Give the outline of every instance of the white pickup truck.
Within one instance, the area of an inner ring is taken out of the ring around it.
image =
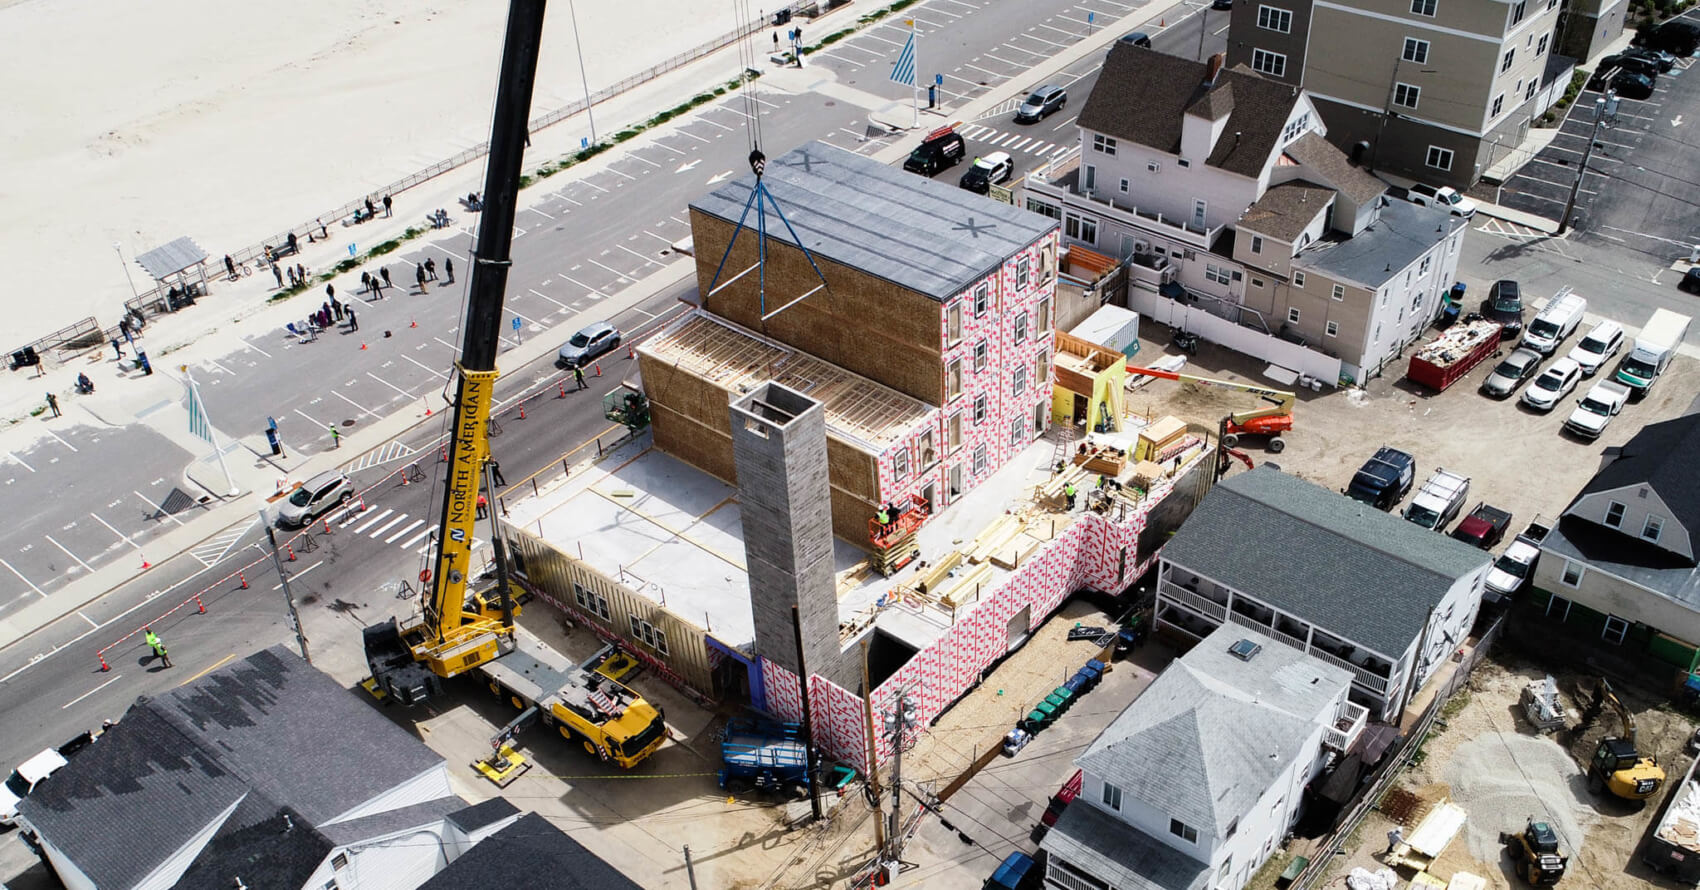
[[[1470,478],[1439,467],[1422,485],[1403,514],[1406,519],[1425,528],[1441,532],[1460,513],[1468,495]]]
[[[1628,401],[1631,393],[1629,386],[1610,380],[1601,380],[1593,385],[1588,392],[1578,401],[1577,406],[1564,423],[1564,430],[1586,441],[1597,439]]]

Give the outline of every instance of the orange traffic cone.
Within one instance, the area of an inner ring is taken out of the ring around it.
[[[142,555],[142,559],[141,570],[147,570],[151,568],[151,564],[146,560],[145,555]]]
[[[360,348],[362,350],[367,350],[368,348],[366,342],[362,341]]]

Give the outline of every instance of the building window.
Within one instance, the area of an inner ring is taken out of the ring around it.
[[[908,449],[905,445],[896,449],[893,453],[893,462],[892,466],[893,480],[900,482],[909,475],[909,460]]]
[[[1250,252],[1254,254],[1261,254],[1263,246],[1264,240],[1261,236],[1253,235],[1250,242]]]
[[[1086,193],[1090,194],[1096,187],[1096,165],[1086,164],[1081,182],[1081,187]]]
[[[961,358],[951,360],[947,367],[947,399],[952,399],[961,395],[963,390],[962,365]]]
[[[1260,278],[1254,276],[1250,278],[1251,286],[1258,289],[1264,288],[1265,282]]]
[[[1012,420],[1012,438],[1011,443],[1015,445],[1023,444],[1025,437],[1026,423],[1025,418],[1018,417]]]
[[[1553,595],[1549,597],[1545,611],[1546,615],[1562,622],[1567,620],[1571,605],[1571,601],[1564,597]]]
[[[1614,615],[1608,615],[1601,633],[1601,639],[1613,645],[1621,645],[1623,642],[1630,625],[1627,621]]]
[[[975,345],[973,353],[973,370],[977,372],[984,371],[987,366],[989,351],[989,345],[988,341],[983,339]]]
[[[946,333],[947,345],[954,345],[960,342],[962,335],[962,306],[960,300],[947,308],[947,329]]]
[[[1381,329],[1382,325],[1378,322],[1375,327],[1373,332],[1372,339],[1373,343],[1379,344]]]
[[[1190,168],[1191,165],[1189,160],[1184,158],[1177,159],[1177,163],[1182,169]]]
[[[1500,73],[1505,73],[1511,68],[1514,62],[1515,52],[1514,48],[1507,50],[1502,59],[1502,63],[1500,69]]]
[[[1550,35],[1542,35],[1539,40],[1535,52],[1537,56],[1542,55],[1547,51]]]
[[[1615,528],[1621,528],[1624,515],[1626,511],[1626,506],[1620,502],[1610,501],[1604,519],[1604,523],[1608,526]]]
[[[1095,133],[1093,136],[1093,141],[1092,146],[1094,151],[1113,156],[1116,154],[1117,141],[1115,138]]]
[[[984,315],[988,308],[989,304],[989,284],[981,284],[976,289],[974,295],[974,313],[975,317],[980,317]]]
[[[1421,91],[1420,87],[1402,83],[1397,83],[1395,89],[1393,101],[1395,105],[1416,110],[1418,106]]]
[[[962,445],[962,415],[960,411],[951,415],[948,427],[948,442],[950,448],[953,452]]]
[[[1016,286],[1018,291],[1026,289],[1029,283],[1030,277],[1030,262],[1027,257],[1023,257],[1017,260],[1016,267]]]
[[[1571,560],[1567,560],[1561,576],[1561,583],[1573,588],[1578,587],[1585,573],[1585,565]]]
[[[977,476],[985,472],[987,465],[987,450],[986,445],[982,443],[974,449],[972,457],[972,473]]]
[[[1024,343],[1027,337],[1028,329],[1028,313],[1022,312],[1015,315],[1013,330],[1013,344],[1020,345]]]
[[[1130,189],[1130,181],[1126,178],[1121,178],[1119,181],[1119,191],[1124,194],[1128,193]]]
[[[1648,541],[1657,542],[1662,531],[1662,521],[1659,517],[1649,515],[1646,519],[1641,536]]]
[[[1525,94],[1525,100],[1532,99],[1537,91],[1538,85],[1538,81],[1532,79],[1528,84]]]
[[[1284,76],[1286,61],[1286,56],[1260,49],[1254,49],[1252,60],[1252,66],[1255,71],[1275,77]]]
[[[1404,39],[1402,60],[1422,64],[1427,63],[1431,42],[1414,38],[1408,37]]]
[[[1026,210],[1054,219],[1061,219],[1061,211],[1060,206],[1028,196],[1026,200]]]
[[[1428,256],[1424,256],[1420,263],[1418,275],[1426,274],[1429,270],[1431,265],[1431,258]]]
[[[1259,6],[1258,27],[1262,29],[1283,33],[1290,33],[1291,27],[1292,15],[1291,11],[1268,6]]]
[[[1197,843],[1198,835],[1196,829],[1184,823],[1177,819],[1171,819],[1169,827],[1170,833],[1185,840],[1190,843]]]
[[[1294,307],[1290,307],[1287,314],[1288,322],[1296,324],[1300,321],[1301,313],[1301,309]]]
[[[1037,307],[1037,333],[1041,336],[1050,330],[1052,325],[1051,312],[1051,299],[1047,297],[1040,300]]]
[[[1043,349],[1038,354],[1035,361],[1035,384],[1042,387],[1050,383],[1050,354],[1048,349]]]
[[[1503,108],[1505,94],[1502,93],[1494,98],[1491,107],[1490,114],[1490,118],[1499,116]]]
[[[341,852],[332,858],[333,870],[340,870],[346,867],[349,863],[349,858],[346,852]]]
[[[1515,3],[1511,9],[1510,24],[1515,25],[1521,21],[1525,17],[1526,9],[1526,0],[1519,0],[1519,2]]]
[[[1013,372],[1012,383],[1012,394],[1018,396],[1025,392],[1027,380],[1027,368],[1023,367],[1017,369]]]
[[[1292,285],[1299,288],[1304,288],[1306,279],[1305,273],[1301,271],[1294,271],[1292,274]]]
[[[1065,234],[1069,237],[1082,242],[1095,245],[1096,239],[1097,222],[1095,218],[1078,216],[1071,213],[1065,215]]]
[[[573,585],[575,602],[588,613],[599,617],[605,620],[611,620],[611,614],[607,600],[602,596],[590,590],[578,582],[574,582]]]
[[[1122,789],[1115,785],[1108,782],[1103,783],[1102,798],[1102,803],[1111,809],[1119,812],[1122,805]]]
[[[1310,116],[1308,111],[1287,124],[1283,131],[1282,138],[1282,144],[1289,142],[1310,129]]]
[[[1221,267],[1207,263],[1205,275],[1206,279],[1215,283],[1226,285],[1231,281],[1231,270],[1226,267]]]
[[[667,655],[668,651],[665,633],[648,622],[640,619],[635,616],[631,616],[629,621],[632,637],[642,642],[663,656]]]
[[[1344,285],[1336,283],[1332,286],[1331,297],[1333,301],[1343,301],[1345,293]]]
[[[1330,337],[1337,337],[1339,329],[1337,321],[1328,321],[1326,324],[1326,335]]]
[[[1436,16],[1437,0],[1412,0],[1411,7],[1412,14],[1428,17]]]
[[[976,425],[980,424],[986,419],[987,411],[987,396],[983,393],[977,395],[973,403],[973,420]]]
[[[1429,146],[1424,164],[1437,170],[1451,170],[1454,154],[1452,150],[1447,149],[1436,146]]]

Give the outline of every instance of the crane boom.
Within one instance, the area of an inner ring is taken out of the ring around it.
[[[423,700],[439,681],[493,660],[514,648],[513,610],[508,598],[504,564],[498,559],[500,605],[478,597],[468,604],[468,587],[479,484],[489,456],[487,432],[497,377],[496,358],[531,101],[542,37],[546,0],[510,0],[482,199],[483,208],[470,273],[450,437],[446,447],[448,468],[436,538],[436,560],[420,623],[403,629],[393,620],[365,629],[366,649],[374,680],[385,692],[408,704]]]

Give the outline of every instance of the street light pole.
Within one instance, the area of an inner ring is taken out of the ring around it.
[[[123,257],[121,243],[117,241],[113,241],[113,246],[118,255],[127,280],[131,288],[133,297],[139,297],[139,292],[136,288],[127,263]]]
[[[270,546],[270,552],[281,582],[280,586],[284,594],[289,615],[303,659],[311,664],[308,645],[293,596],[289,586],[289,576],[278,553],[275,531],[267,517],[265,509],[261,508],[258,512],[261,524],[265,526]]]
[[[1595,117],[1587,146],[1577,170],[1577,174],[1567,197],[1562,215],[1555,234],[1561,237],[1567,232],[1578,195],[1596,144],[1599,130],[1605,116],[1608,92],[1595,100]]]
[[[572,24],[585,99],[585,108],[590,131],[590,142],[592,146],[598,144],[594,126],[594,119],[583,53],[573,0],[568,0],[569,14]]]

